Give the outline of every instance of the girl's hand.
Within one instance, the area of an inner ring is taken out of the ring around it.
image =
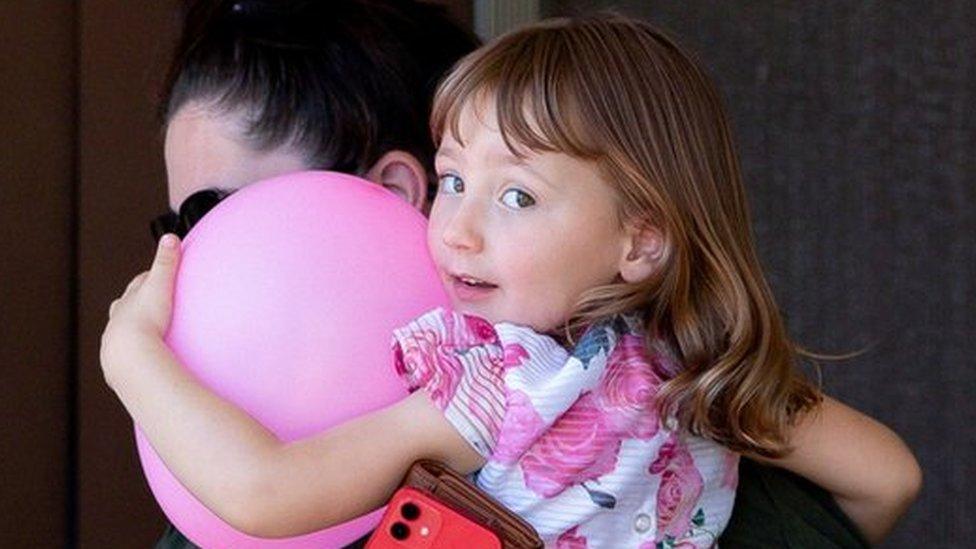
[[[122,296],[113,301],[109,309],[109,319],[102,336],[100,357],[106,382],[112,387],[118,369],[130,361],[132,356],[146,343],[157,343],[163,339],[169,327],[172,308],[174,283],[180,256],[180,241],[175,235],[167,234],[161,238],[150,270],[139,274],[129,283]]]
[[[893,431],[867,416],[825,395],[822,404],[802,417],[792,429],[791,439],[794,449],[790,454],[777,460],[757,459],[785,468],[805,477],[829,491],[842,509],[857,525],[870,543],[880,542],[917,497],[922,485],[922,473],[918,463],[910,450]]]

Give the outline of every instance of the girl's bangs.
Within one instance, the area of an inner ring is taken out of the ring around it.
[[[517,35],[509,36],[465,58],[440,86],[434,100],[431,122],[431,131],[435,143],[439,144],[446,131],[463,146],[459,127],[460,113],[466,105],[481,109],[494,106],[496,120],[505,143],[513,154],[523,156],[528,153],[558,152],[585,159],[593,159],[604,153],[604,147],[599,146],[601,132],[586,123],[595,124],[599,118],[582,104],[579,98],[593,95],[580,91],[588,85],[578,74],[580,61],[570,56],[559,34],[551,29],[533,29],[528,41]]]

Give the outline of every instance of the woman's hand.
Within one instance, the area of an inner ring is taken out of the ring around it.
[[[157,344],[162,341],[169,327],[172,310],[174,283],[180,257],[180,240],[174,235],[169,234],[161,238],[150,270],[139,274],[129,283],[122,296],[113,301],[109,309],[109,320],[102,335],[100,356],[104,377],[109,386],[114,388],[117,377],[125,372],[126,365],[131,363],[135,355],[148,346]]]

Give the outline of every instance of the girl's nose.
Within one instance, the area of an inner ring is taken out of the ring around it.
[[[483,239],[477,225],[476,215],[467,208],[462,206],[456,212],[444,229],[442,238],[445,245],[453,249],[471,252],[480,252],[483,246]]]

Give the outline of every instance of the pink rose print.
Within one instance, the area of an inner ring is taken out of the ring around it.
[[[445,331],[444,340],[455,348],[462,350],[472,347],[490,344],[499,345],[499,339],[493,326],[486,320],[477,316],[467,315],[449,310],[440,310],[440,319],[443,323]]]
[[[586,537],[577,533],[578,525],[560,535],[556,542],[556,549],[585,549],[587,546],[587,541]]]
[[[677,538],[685,536],[690,527],[696,505],[703,489],[703,480],[689,452],[676,435],[672,434],[662,447],[657,458],[649,467],[649,474],[662,476],[657,495],[658,530],[656,540],[661,541],[670,536]]]
[[[651,439],[659,430],[659,420],[654,397],[662,381],[649,364],[643,352],[643,339],[634,335],[623,335],[608,358],[608,365],[596,390],[583,396],[546,431],[523,457],[521,463],[527,487],[545,497],[552,497],[570,486],[592,480],[611,472],[615,467],[622,440],[629,438]],[[612,495],[584,485],[591,499],[602,507],[613,508],[615,500]]]
[[[492,459],[501,463],[510,465],[516,463],[521,456],[543,432],[546,426],[543,420],[534,407],[530,399],[523,391],[513,390],[506,396],[506,412]]]
[[[505,368],[510,368],[520,366],[525,361],[529,359],[529,355],[522,345],[516,343],[504,345],[504,364]]]
[[[463,372],[462,365],[455,355],[452,346],[441,343],[437,333],[429,329],[419,329],[413,331],[394,346],[394,363],[397,374],[406,379],[409,387],[414,388],[421,387],[425,389],[436,406],[443,411],[454,395]]]
[[[459,334],[458,341],[454,342],[460,347],[468,347],[477,345],[492,344],[499,344],[499,339],[493,326],[486,320],[479,317],[468,315],[462,315],[464,324],[465,330]]]
[[[462,314],[448,310],[438,309],[436,316],[442,321],[444,330],[442,338],[445,343],[452,344],[464,339],[466,324],[462,322],[459,329],[458,319],[463,319]]]
[[[523,457],[521,463],[526,486],[543,497],[552,497],[560,493],[568,487],[585,481],[595,479],[610,472],[615,468],[621,440],[606,427],[604,415],[597,405],[591,393],[587,393],[578,400],[543,434]]]
[[[643,351],[644,347],[642,338],[631,334],[623,335],[610,355],[605,373],[596,392],[599,405],[606,411],[608,423],[622,436],[629,438],[648,439],[654,436],[659,428],[659,416],[654,398],[662,381],[647,362]]]

